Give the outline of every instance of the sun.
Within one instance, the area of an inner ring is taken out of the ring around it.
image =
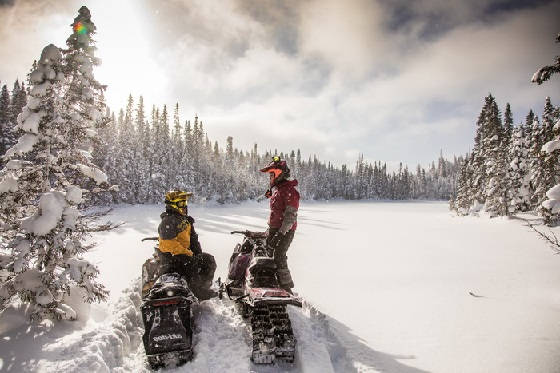
[[[157,51],[153,50],[158,46],[150,37],[150,30],[152,26],[149,22],[149,10],[136,1],[130,0],[120,0],[112,3],[110,7],[95,1],[90,1],[92,19],[96,26],[96,55],[101,60],[101,64],[97,66],[95,72],[97,80],[102,84],[107,85],[105,96],[107,105],[114,110],[124,107],[129,93],[134,96],[143,95],[147,102],[153,101],[158,102],[158,97],[162,97],[165,91],[166,79],[164,71],[159,67],[156,59]],[[85,29],[76,24],[73,29],[78,33]]]

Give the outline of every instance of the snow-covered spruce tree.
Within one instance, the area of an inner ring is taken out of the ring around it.
[[[184,170],[185,165],[183,163],[185,149],[184,140],[184,135],[179,116],[179,104],[176,103],[174,108],[173,117],[173,126],[171,140],[170,165],[169,165],[175,177],[175,182],[169,187],[176,188],[184,188],[186,184],[186,180]]]
[[[136,128],[138,147],[137,171],[140,182],[139,185],[138,198],[141,203],[149,202],[150,173],[148,156],[149,158],[150,131],[149,122],[146,120],[145,113],[144,101],[142,96],[140,96],[138,102],[136,112]]]
[[[473,158],[467,154],[458,174],[457,180],[456,195],[453,205],[456,212],[460,215],[467,215],[472,204],[472,198],[471,194],[470,185],[472,178],[472,171],[471,162]]]
[[[8,237],[9,254],[1,261],[6,278],[0,289],[0,309],[4,309],[16,294],[32,308],[31,319],[38,321],[45,319],[76,319],[76,312],[66,304],[67,296],[76,296],[77,287],[84,289],[81,293],[85,301],[90,302],[106,299],[107,292],[102,285],[96,282],[97,268],[82,258],[82,254],[92,246],[83,244],[88,228],[77,207],[82,201],[82,190],[77,182],[76,171],[84,172],[102,182],[104,174],[87,162],[83,149],[77,147],[79,139],[70,137],[75,131],[65,119],[72,116],[65,104],[64,86],[67,82],[59,48],[51,44],[44,49],[36,70],[30,75],[33,85],[28,103],[18,118],[18,128],[25,132],[16,145],[7,152],[9,162],[3,171],[0,186],[2,197],[1,214],[7,223],[2,232]]]
[[[5,154],[7,150],[11,145],[12,133],[12,129],[10,123],[10,97],[8,89],[6,85],[3,85],[1,90],[0,97],[0,158]],[[0,160],[0,165],[2,164]]]
[[[509,190],[509,195],[510,203],[509,210],[511,213],[526,212],[530,210],[530,186],[528,162],[528,154],[529,150],[526,135],[525,127],[523,124],[518,127],[514,128],[512,135],[512,139],[508,150],[510,163],[508,168]]]
[[[539,118],[535,115],[528,134],[529,146],[528,159],[529,165],[530,183],[531,205],[531,210],[536,210],[544,198],[546,190],[543,186],[543,178],[542,157],[540,153],[543,145],[544,145],[544,130],[540,123]]]
[[[557,183],[546,192],[547,199],[541,203],[541,213],[543,216],[546,224],[551,225],[556,225],[560,220],[560,180],[558,180],[558,172],[555,179]],[[556,137],[552,140],[543,145],[542,151],[546,153],[548,158],[554,159],[557,163],[560,158],[560,115],[557,115],[557,121],[554,127],[554,130]]]
[[[485,125],[487,130],[486,136],[483,140],[483,145],[486,162],[486,178],[487,182],[485,190],[485,209],[492,216],[501,216],[508,215],[508,206],[509,202],[507,197],[508,185],[506,162],[507,162],[507,149],[504,145],[508,142],[504,139],[504,132],[497,103],[493,100],[486,111],[486,116]]]
[[[486,195],[485,191],[487,174],[486,169],[486,163],[487,161],[484,147],[487,129],[486,120],[487,117],[486,112],[491,105],[494,99],[491,94],[485,98],[485,103],[482,108],[476,123],[477,125],[473,151],[473,159],[470,164],[472,168],[472,181],[470,191],[473,198],[473,205],[470,211],[478,211],[480,206],[484,204]]]
[[[544,218],[546,223],[550,225],[554,224],[558,218],[557,214],[553,214],[550,209],[542,205],[547,197],[546,192],[560,182],[560,166],[558,157],[559,153],[553,150],[551,151],[546,151],[544,146],[554,139],[558,134],[559,130],[555,129],[555,124],[560,118],[560,110],[552,105],[549,97],[547,96],[542,118],[542,123],[544,139],[543,140],[544,144],[539,155],[542,160],[542,185],[545,190],[545,194],[538,209],[539,214]]]
[[[513,115],[511,111],[510,103],[506,103],[506,107],[504,113],[504,119],[503,123],[504,135],[503,140],[504,138],[504,144],[507,150],[508,147],[509,148],[512,138],[513,128]]]
[[[118,148],[116,169],[115,181],[119,180],[123,180],[127,181],[119,186],[119,202],[133,203],[139,203],[137,199],[140,181],[138,173],[137,164],[138,139],[133,122],[133,113],[134,101],[131,94],[129,95],[126,108],[123,113],[122,109],[119,113],[118,126]]]

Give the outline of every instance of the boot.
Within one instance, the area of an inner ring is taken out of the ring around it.
[[[291,293],[291,288],[293,288],[294,284],[292,279],[291,274],[288,268],[279,268],[281,269],[277,269],[277,276],[280,287]]]

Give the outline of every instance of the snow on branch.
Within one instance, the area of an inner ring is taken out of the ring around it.
[[[554,64],[541,67],[540,69],[535,72],[531,80],[531,82],[539,84],[539,85],[548,80],[549,80],[552,75],[556,73],[560,73],[560,56],[556,56],[555,59]],[[560,32],[556,38],[556,42],[560,44]]]

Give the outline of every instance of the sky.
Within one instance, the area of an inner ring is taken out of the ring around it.
[[[380,160],[396,166],[400,160],[411,167],[437,159],[441,151],[447,157],[464,154],[472,148],[476,120],[486,95],[493,93],[502,111],[510,102],[516,123],[520,123],[531,108],[538,114],[542,113],[545,97],[550,96],[553,104],[560,105],[560,76],[540,86],[530,83],[531,76],[539,67],[551,63],[560,50],[554,39],[560,29],[560,1],[454,0],[208,0],[89,0],[0,0],[0,81],[11,86],[16,78],[25,78],[34,59],[38,59],[43,47],[51,43],[63,48],[72,30],[70,25],[82,5],[88,6],[97,29],[97,55],[103,61],[94,74],[100,82],[108,85],[106,98],[113,111],[124,107],[129,93],[136,98],[141,95],[149,106],[179,103],[182,121],[199,115],[210,139],[225,147],[226,136],[233,136],[234,146],[248,151],[256,142],[261,151],[277,149],[284,152],[299,148],[305,158],[315,154],[324,162],[353,165],[360,154],[368,161]]]

